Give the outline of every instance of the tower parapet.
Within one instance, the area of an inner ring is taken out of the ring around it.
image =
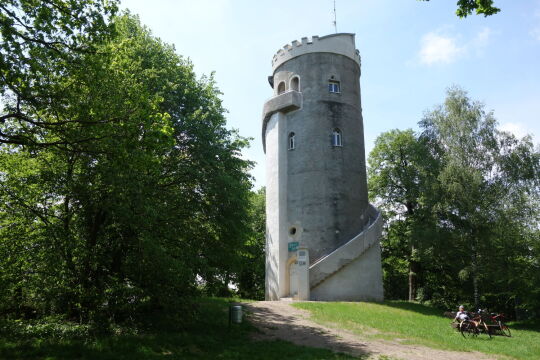
[[[295,57],[309,53],[331,53],[343,55],[352,59],[360,66],[360,57],[359,52],[355,46],[355,34],[349,33],[338,33],[321,37],[317,36],[312,36],[310,40],[308,37],[303,37],[300,42],[295,40],[290,44],[286,44],[283,48],[277,51],[272,60],[272,65],[273,71],[283,63]]]

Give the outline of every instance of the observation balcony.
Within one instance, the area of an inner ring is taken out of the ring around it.
[[[262,130],[263,150],[266,151],[266,130],[267,124],[272,115],[278,112],[287,113],[296,110],[300,109],[302,106],[303,97],[301,92],[294,90],[291,90],[275,96],[271,98],[266,101],[263,108],[262,121]]]

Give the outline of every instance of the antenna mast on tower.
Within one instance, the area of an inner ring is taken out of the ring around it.
[[[334,0],[334,6],[333,10],[334,14],[334,19],[333,24],[335,29],[335,33],[337,33],[337,25],[336,8],[336,0]]]

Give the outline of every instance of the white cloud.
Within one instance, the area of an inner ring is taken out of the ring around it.
[[[423,36],[421,40],[421,48],[419,52],[419,58],[421,63],[426,65],[443,64],[448,64],[456,61],[474,51],[479,57],[482,53],[482,50],[487,46],[493,33],[489,27],[485,27],[467,42],[460,44],[459,39],[459,34],[455,35],[449,35],[443,34],[440,30],[436,31],[430,32]]]
[[[466,45],[467,50],[474,52],[476,56],[483,56],[483,51],[489,43],[492,34],[492,30],[488,27],[484,27],[481,31],[477,33],[475,37]]]
[[[507,122],[499,125],[499,130],[511,133],[517,137],[517,138],[521,138],[531,133],[523,123],[515,122]]]
[[[531,29],[529,33],[535,40],[540,41],[540,1],[538,1],[537,4],[537,8],[534,12],[533,14],[533,18],[536,23]]]
[[[449,63],[453,62],[463,54],[464,48],[458,46],[456,38],[451,37],[438,34],[435,32],[431,32],[423,36],[421,43],[422,45],[420,52],[420,61],[424,64],[431,65],[437,63]]]
[[[537,92],[531,92],[526,96],[522,96],[510,98],[506,97],[495,102],[498,104],[495,112],[495,116],[499,122],[499,129],[513,133],[517,137],[521,137],[532,134],[534,142],[540,144],[540,104],[538,101],[540,94]]]
[[[540,26],[538,26],[531,29],[530,34],[535,40],[540,41]]]
[[[491,29],[488,27],[484,27],[475,37],[473,41],[472,41],[470,45],[473,45],[477,47],[485,47],[488,43],[490,39],[490,37],[492,33]]]

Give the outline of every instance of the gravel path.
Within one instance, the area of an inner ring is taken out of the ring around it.
[[[497,359],[486,354],[475,352],[459,352],[439,350],[417,345],[410,345],[400,344],[399,339],[391,341],[367,339],[342,329],[326,327],[309,320],[310,312],[291,307],[291,302],[283,301],[263,301],[244,304],[248,312],[248,319],[261,331],[253,335],[256,340],[266,340],[281,339],[303,346],[323,348],[356,356],[368,355],[368,359],[378,359],[382,355],[395,359],[410,360],[454,360],[473,359],[478,360]]]

